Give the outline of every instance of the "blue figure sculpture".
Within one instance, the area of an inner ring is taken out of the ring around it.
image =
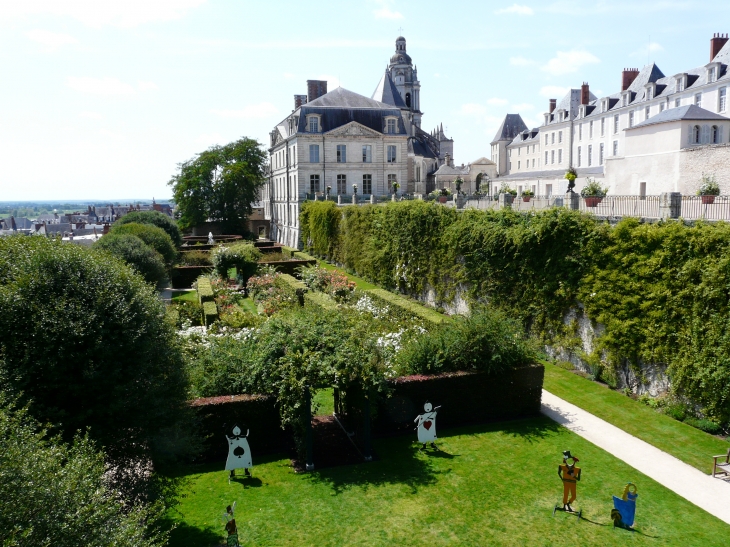
[[[614,526],[627,529],[631,529],[635,521],[636,505],[636,499],[638,496],[636,484],[629,483],[625,486],[621,499],[613,495],[614,508],[611,512],[611,517],[614,522]]]

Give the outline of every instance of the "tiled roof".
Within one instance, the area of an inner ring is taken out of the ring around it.
[[[513,140],[515,136],[523,131],[528,129],[526,125],[519,114],[507,114],[499,128],[491,144],[493,144],[501,140]]]
[[[391,109],[393,106],[371,99],[348,90],[341,87],[339,87],[334,90],[308,103],[304,106],[311,108],[321,107],[334,108],[357,108],[362,109],[366,108],[379,109]]]
[[[679,121],[710,121],[715,120],[730,121],[730,118],[728,118],[694,105],[686,105],[688,106],[679,107],[666,110],[626,130],[630,130],[651,125]]]

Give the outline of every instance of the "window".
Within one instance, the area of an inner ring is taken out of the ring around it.
[[[618,141],[616,140],[617,141],[613,141],[613,156],[617,156],[618,154]]]
[[[665,103],[663,102],[662,101],[659,105],[659,109],[660,113],[664,111],[665,109]]]
[[[554,144],[555,142],[555,132],[552,132],[551,135],[551,144]]]
[[[309,132],[318,133],[319,131],[319,118],[316,116],[310,116],[309,119]]]
[[[650,108],[648,105],[645,109],[645,120],[648,120],[650,117]]]
[[[396,120],[394,119],[388,119],[387,122],[387,126],[386,133],[391,134],[395,134],[396,132]]]
[[[559,131],[558,134],[558,143],[562,143],[562,135],[563,135],[562,131]]]
[[[679,78],[677,79],[676,90],[680,92],[684,90],[684,83],[683,78]]]
[[[713,67],[709,69],[708,74],[708,83],[711,83],[715,81],[715,68]]]
[[[545,154],[545,158],[544,165],[547,165],[548,163],[548,153],[546,150]]]
[[[588,147],[587,158],[587,165],[590,166],[592,165],[592,145],[589,145]]]
[[[702,136],[701,143],[704,144],[710,143],[710,137],[711,139],[710,133],[711,133],[709,125],[703,125],[702,128]]]
[[[648,87],[646,93],[646,100],[650,100],[652,99],[653,91],[651,87]]]
[[[558,152],[558,163],[561,164],[562,162],[562,149],[559,149]]]
[[[582,125],[584,124],[579,124],[578,127],[578,139],[581,140],[582,140]]]
[[[589,126],[589,138],[593,138],[593,130],[594,122],[592,121],[590,121]]]
[[[372,149],[371,145],[363,145],[362,148],[362,159],[363,163],[371,163],[372,161]]]
[[[388,187],[390,191],[392,191],[394,182],[397,182],[397,178],[395,174],[388,174],[387,177]]]
[[[681,105],[681,98],[677,98],[676,100],[675,98],[675,107],[680,107]]]
[[[545,188],[547,196],[550,197],[552,194],[552,184],[546,184]]]
[[[599,148],[599,165],[603,165],[604,159],[604,143],[600,143]]]
[[[545,143],[547,146],[548,142],[548,136],[549,135],[545,134]]]
[[[624,94],[624,95],[622,98],[622,106],[627,106],[628,104],[628,94]]]
[[[722,142],[722,132],[723,134],[722,128],[715,125],[711,127],[711,142],[714,144],[718,144]]]
[[[603,137],[605,133],[605,119],[603,116],[601,119],[600,135]]]
[[[370,174],[365,174],[363,175],[362,184],[362,194],[363,194],[367,195],[372,194],[372,175]]]
[[[614,134],[618,134],[619,130],[619,115],[617,114],[615,115],[614,116]]]
[[[337,145],[336,150],[336,162],[341,163],[346,163],[346,145]]]
[[[521,167],[521,163],[522,162],[518,161],[517,169],[519,170]]]
[[[718,111],[721,112],[725,112],[726,108],[726,104],[727,88],[723,87],[719,89],[719,100]]]
[[[319,163],[319,145],[309,145],[309,149],[310,163]]]
[[[577,166],[580,167],[581,167],[582,146],[578,146],[577,149]]]
[[[554,164],[555,162],[555,150],[552,150],[551,153],[551,164]]]
[[[640,182],[639,191],[639,195],[642,200],[646,198],[646,182]]]
[[[345,195],[347,192],[347,180],[345,174],[338,174],[337,177],[337,195]]]
[[[518,148],[518,156],[521,155],[521,148],[522,147]]]
[[[700,142],[700,126],[696,125],[692,127],[690,137],[690,143],[693,144],[699,144]]]
[[[395,163],[396,161],[396,146],[394,145],[388,145],[387,148],[387,162],[390,163]]]
[[[630,128],[634,126],[634,111],[630,111],[629,114],[629,126]]]
[[[535,168],[535,161],[536,161],[533,157],[532,162],[532,168]]]
[[[700,93],[696,93],[694,97],[694,104],[699,107],[701,107],[702,103],[702,94]]]
[[[310,175],[310,193],[316,193],[320,191],[320,176],[318,175]]]
[[[512,170],[512,165],[511,160],[508,164],[508,169],[511,170]]]

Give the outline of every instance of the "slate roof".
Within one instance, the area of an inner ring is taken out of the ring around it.
[[[507,175],[500,176],[499,179],[517,180],[528,179],[540,179],[544,178],[548,179],[563,178],[565,173],[565,169],[561,169],[557,170],[548,170],[511,173]],[[591,166],[593,167],[579,168],[576,169],[579,177],[591,175],[602,175],[604,172],[604,166]]]
[[[688,105],[666,110],[626,130],[630,130],[651,125],[679,121],[710,121],[715,120],[730,121],[730,118],[728,118],[694,105]]]
[[[718,53],[713,60],[713,62],[720,62],[724,64],[730,65],[730,41],[728,41]]]
[[[463,166],[465,167],[458,166],[454,166],[454,167],[444,164],[439,167],[439,169],[433,175],[464,175],[469,174],[469,166]]]
[[[327,93],[314,100],[303,105],[310,108],[323,107],[356,108],[389,109],[393,106],[364,96],[340,87]]]
[[[407,107],[391,78],[389,72],[386,70],[371,97],[373,100],[400,108],[407,108]]]
[[[499,128],[494,138],[490,144],[494,144],[501,140],[513,140],[515,136],[523,131],[528,129],[526,125],[519,114],[507,114]]]

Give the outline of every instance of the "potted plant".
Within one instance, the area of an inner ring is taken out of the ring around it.
[[[566,172],[564,176],[565,179],[568,180],[568,188],[566,193],[572,193],[575,186],[575,181],[577,177],[577,172],[575,168],[571,166]]]
[[[456,190],[457,195],[460,194],[461,188],[464,181],[461,177],[457,177],[454,181],[454,185]]]
[[[452,194],[450,190],[446,188],[436,189],[429,194],[434,197],[441,203],[446,203],[448,197]]]
[[[499,194],[511,194],[514,198],[517,194],[517,190],[516,189],[512,189],[509,185],[503,182],[499,190]]]
[[[720,195],[720,188],[715,178],[715,174],[704,174],[703,172],[700,186],[696,194],[702,197],[701,198],[703,204],[713,204],[716,196]]]
[[[586,186],[580,192],[581,196],[584,197],[585,201],[587,207],[596,207],[606,195],[608,191],[607,187],[603,187],[594,179],[588,177]]]
[[[522,195],[523,202],[529,202],[532,196],[533,198],[534,194],[535,193],[531,190],[527,189],[523,191],[522,192],[521,197]]]
[[[397,181],[393,181],[392,184],[393,194],[395,195],[400,187],[400,185]]]

